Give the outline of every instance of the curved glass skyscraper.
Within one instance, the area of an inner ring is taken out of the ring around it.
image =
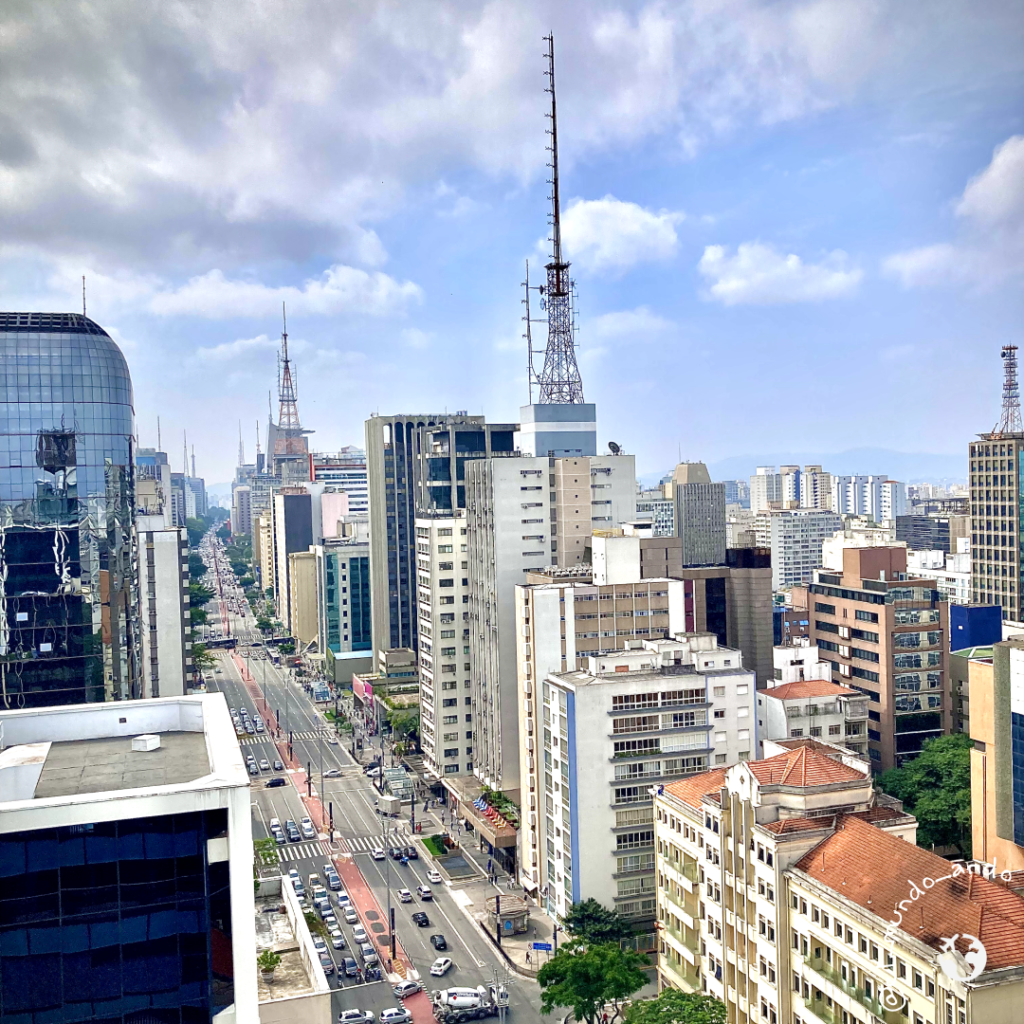
[[[125,699],[139,695],[134,534],[134,416],[131,378],[122,352],[101,327],[79,314],[0,313],[0,707],[13,708]]]

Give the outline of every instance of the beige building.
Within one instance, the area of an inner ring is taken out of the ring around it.
[[[907,579],[906,547],[844,548],[844,573],[818,571],[809,587],[810,637],[833,667],[833,679],[869,695],[868,755],[875,770],[885,770],[917,755],[926,741],[955,730],[956,714],[948,667],[949,637],[948,605],[933,579]]]
[[[667,785],[655,799],[661,986],[710,993],[726,1003],[728,1024],[972,1024],[1008,1024],[1017,1020],[1024,993],[1024,900],[1007,887],[960,868],[915,845],[916,821],[894,800],[874,790],[865,764],[827,745],[803,739],[775,745],[781,752],[760,761],[733,766]],[[976,936],[987,952],[987,961],[977,959],[970,941]]]
[[[973,853],[979,860],[995,865],[997,870],[1024,871],[1024,638],[1018,637],[999,643],[986,650],[991,656],[972,657],[968,663],[970,702],[971,770]]]
[[[254,518],[253,525],[253,545],[254,567],[258,569],[261,588],[265,591],[269,589],[274,590],[274,574],[275,562],[273,544],[273,534],[271,516],[269,510]]]
[[[318,632],[317,577],[316,552],[312,550],[305,552],[297,552],[288,555],[289,565],[289,599],[288,604],[290,620],[286,625],[295,639],[297,649],[317,639]]]

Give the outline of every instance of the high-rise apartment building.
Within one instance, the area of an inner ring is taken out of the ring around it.
[[[232,488],[232,503],[230,519],[231,531],[234,536],[251,535],[253,526],[251,495],[252,495],[251,487],[247,485],[237,485]]]
[[[493,458],[469,462],[466,473],[470,646],[474,718],[474,772],[482,782],[495,789],[517,790],[519,784],[518,697],[516,678],[515,585],[526,581],[526,573],[551,566],[566,567],[582,563],[589,554],[592,532],[634,519],[636,494],[634,457],[627,454],[589,457],[539,458]]]
[[[712,483],[705,464],[698,462],[678,464],[667,488],[675,504],[675,528],[682,545],[683,566],[718,565],[724,563],[726,558],[725,489],[723,483]]]
[[[1024,994],[1024,931],[1020,926],[1024,900],[1008,886],[977,875],[915,845],[916,823],[895,800],[871,788],[870,776],[841,750],[808,740],[773,745],[774,756],[668,784],[655,798],[661,985],[713,995],[725,1003],[727,1019],[742,1024],[912,1022],[916,1024],[983,1024],[1015,1020]]]
[[[274,600],[279,619],[287,626],[291,619],[290,610],[291,589],[289,555],[308,551],[317,541],[319,531],[314,521],[314,511],[313,496],[300,486],[279,488],[273,495],[271,533],[274,566],[273,581]]]
[[[811,642],[819,647],[823,659],[833,662],[833,678],[869,696],[868,753],[874,770],[886,770],[918,755],[925,741],[955,731],[955,715],[952,688],[948,671],[949,633],[948,604],[932,578],[908,579],[905,547],[845,549],[843,574],[818,570],[809,588]]]
[[[640,491],[637,498],[636,511],[638,523],[649,523],[652,537],[672,537],[676,536],[675,517],[675,501],[664,496],[663,488]]]
[[[317,559],[315,545],[306,551],[294,552],[288,555],[288,575],[289,597],[287,605],[288,617],[283,623],[294,638],[297,649],[301,650],[318,638],[318,616]]]
[[[127,364],[118,346],[97,323],[79,314],[0,313],[0,375],[6,386],[0,398],[0,511],[3,521],[3,571],[0,577],[3,622],[0,631],[0,686],[10,706],[36,707],[141,697],[136,584],[134,434],[133,390]]]
[[[157,1021],[168,1024],[223,1020],[258,1020],[252,841],[249,778],[222,694],[157,699],[117,705],[86,704],[46,709],[0,711],[0,852],[3,916],[0,946],[0,1018],[6,1021]]]
[[[372,652],[372,622],[370,586],[368,526],[362,517],[353,517],[344,536],[327,538],[313,549],[316,556],[318,633],[320,650],[329,661],[350,660],[349,655],[366,655]]]
[[[969,728],[973,746],[971,753],[971,770],[973,855],[986,863],[994,864],[998,870],[1024,871],[1024,638],[1016,637],[975,653],[968,664],[970,704]]]
[[[880,523],[906,514],[906,485],[882,475],[837,475],[832,478],[832,510],[842,515],[865,515]]]
[[[427,769],[437,780],[467,775],[473,771],[473,731],[469,652],[469,594],[466,513],[460,510],[452,514],[421,515],[416,521],[417,581],[417,608],[419,631],[419,674],[420,682],[421,744]]]
[[[774,590],[809,581],[814,570],[823,565],[823,543],[842,527],[841,517],[833,511],[797,508],[773,510],[759,514],[756,523],[757,546],[771,549],[772,586]]]
[[[638,838],[618,840],[619,829],[651,826],[651,787],[662,781],[751,756],[757,749],[754,675],[743,668],[741,652],[719,647],[713,634],[676,634],[673,640],[664,637],[679,609],[679,581],[652,580],[621,587],[557,581],[517,588],[517,600],[524,616],[524,632],[519,644],[523,709],[520,722],[521,796],[525,819],[520,832],[519,874],[525,889],[543,896],[549,913],[563,915],[571,903],[593,897],[636,919],[652,917],[652,858]],[[651,625],[635,628],[634,637],[590,638],[596,631],[588,618],[629,602]],[[602,848],[596,841],[606,830],[610,841]],[[616,859],[629,850],[628,865]],[[559,657],[563,642],[568,656]]]
[[[807,465],[802,469],[797,465],[782,465],[777,473],[774,466],[758,466],[755,475],[750,477],[750,511],[755,514],[779,508],[803,508],[827,510],[832,508],[833,494],[833,476],[818,465]]]
[[[174,516],[172,502],[171,471],[167,454],[150,448],[141,448],[136,450],[136,464],[135,487],[136,508],[148,514],[158,513],[163,516],[167,527],[174,526]]]
[[[466,465],[472,460],[515,454],[515,424],[486,424],[483,416],[458,414],[374,416],[366,421],[366,461],[369,499],[374,646],[378,649],[410,647],[417,645],[415,519],[418,511],[452,511],[466,507]]]
[[[355,446],[345,446],[336,453],[315,453],[311,457],[313,481],[329,484],[344,491],[348,496],[348,511],[353,514],[368,514],[369,508],[366,457],[365,451]]]

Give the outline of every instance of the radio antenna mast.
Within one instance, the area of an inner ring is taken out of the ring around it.
[[[1017,346],[1011,344],[1002,347],[1001,355],[1004,366],[1004,380],[1002,394],[1002,407],[1000,419],[993,431],[994,436],[1024,432],[1022,422],[1017,372]]]

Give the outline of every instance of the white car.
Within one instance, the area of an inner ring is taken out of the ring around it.
[[[411,1012],[402,1007],[384,1009],[379,1015],[379,1021],[383,1024],[405,1024],[412,1019]]]
[[[430,971],[430,975],[439,977],[444,975],[452,966],[452,960],[447,957],[438,957],[431,966]]]
[[[331,941],[334,949],[342,949],[346,948],[346,943],[343,935],[339,928],[331,932]]]
[[[338,1016],[338,1024],[373,1024],[375,1017],[373,1012],[356,1009],[351,1009],[342,1012]]]
[[[430,869],[427,873],[428,880],[432,883],[437,884],[442,883],[442,877],[440,873],[437,869]]]
[[[404,903],[408,903],[412,901],[412,894],[408,889],[404,888],[397,891],[400,902]]]
[[[337,768],[333,768],[324,772],[324,778],[331,778],[340,777],[342,774],[341,770]]]
[[[349,906],[344,910],[344,917],[347,924],[356,924],[359,919],[357,913],[353,907]]]
[[[372,851],[372,858],[375,860],[384,860],[386,857],[385,851],[380,847],[375,847]]]
[[[314,936],[312,941],[314,948],[318,953],[326,951],[327,947],[325,940],[319,936]]]

